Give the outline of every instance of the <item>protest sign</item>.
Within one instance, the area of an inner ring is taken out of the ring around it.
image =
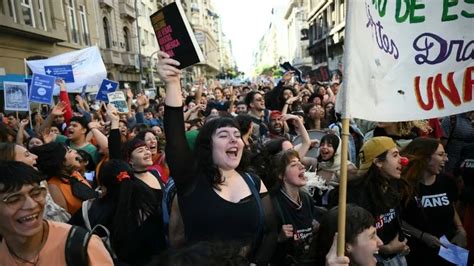
[[[33,102],[48,104],[48,105],[52,103],[53,92],[55,83],[56,77],[52,76],[37,74],[33,74],[30,91],[31,89],[30,101]]]
[[[71,65],[57,65],[55,66],[45,66],[45,74],[47,75],[54,76],[60,78],[61,78],[67,83],[74,83],[74,76],[73,72],[72,67]]]
[[[96,100],[100,100],[106,102],[108,102],[108,99],[107,94],[113,92],[117,89],[118,85],[118,83],[114,81],[106,79],[104,79],[100,87],[96,97]]]
[[[25,82],[7,82],[3,82],[4,90],[4,97],[5,101],[4,109],[11,111],[29,111],[28,90],[28,84]]]
[[[31,93],[30,86],[31,88],[31,78],[26,78],[25,77],[24,82],[27,83],[28,91],[28,95],[32,94]]]
[[[103,79],[106,78],[106,69],[101,57],[99,49],[95,46],[80,50],[66,53],[46,59],[27,61],[28,65],[34,74],[46,74],[46,70],[45,67],[71,65],[74,81],[74,82],[67,84],[67,89],[69,93],[81,93],[82,89],[84,85],[100,85]],[[61,73],[67,73],[67,69],[63,67],[64,72]]]
[[[119,113],[124,114],[128,113],[129,111],[128,106],[124,93],[121,91],[115,91],[117,92],[112,92],[107,94],[109,103],[114,105]]]
[[[425,1],[421,2],[411,1],[363,0],[349,2],[346,24],[344,66],[345,71],[342,94],[337,96],[341,102],[335,106],[347,117],[358,118],[375,121],[406,121],[441,117],[473,110],[474,106],[473,96],[474,82],[474,38],[472,4],[462,1]]]

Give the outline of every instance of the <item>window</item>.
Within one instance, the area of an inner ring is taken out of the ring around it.
[[[110,41],[110,37],[109,26],[108,21],[106,17],[104,17],[103,20],[103,27],[105,40],[106,48],[111,48]]]
[[[35,27],[35,22],[33,13],[33,9],[31,0],[21,0],[21,7],[24,21],[25,25],[29,25],[33,27]]]
[[[43,30],[47,31],[46,19],[45,12],[44,4],[44,0],[38,0],[38,9],[40,17],[40,26],[41,26]]]
[[[84,44],[89,45],[90,45],[90,40],[87,19],[87,18],[84,5],[80,5],[79,8],[79,12],[82,26],[83,34],[83,40]]]
[[[149,41],[149,37],[148,32],[147,30],[144,30],[144,34],[143,34],[145,45],[148,45]]]
[[[15,23],[16,21],[17,23],[16,12],[15,7],[14,0],[8,0],[8,9],[9,9],[8,11],[10,16],[13,17]]]
[[[156,47],[156,39],[153,33],[150,33],[150,41],[153,47]]]
[[[140,13],[141,15],[146,17],[146,7],[144,3],[141,3],[141,8]]]
[[[69,16],[71,31],[72,42],[77,43],[79,42],[78,31],[77,19],[75,11],[75,0],[68,0],[68,5],[67,7]]]
[[[124,40],[125,46],[126,51],[130,51],[130,45],[129,38],[130,36],[129,31],[127,27],[125,27],[123,28],[124,34],[123,32],[124,36]]]
[[[342,0],[340,1],[339,10],[339,20],[340,18],[339,23],[340,23],[344,22],[345,18],[345,9],[344,0]]]

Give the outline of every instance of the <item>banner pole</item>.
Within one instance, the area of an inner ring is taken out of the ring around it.
[[[341,136],[342,140],[341,153],[341,173],[339,181],[339,190],[338,213],[338,228],[337,251],[337,256],[343,256],[345,252],[345,233],[346,211],[346,205],[347,183],[347,164],[348,150],[349,128],[349,118],[342,118],[342,129]]]

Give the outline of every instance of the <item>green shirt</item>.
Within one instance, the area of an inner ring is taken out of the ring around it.
[[[78,148],[70,141],[69,141],[67,137],[63,135],[57,135],[55,142],[61,143],[65,143],[66,144],[71,148],[75,150],[82,150],[88,153],[91,157],[95,165],[96,164],[97,165],[100,156],[95,146],[89,143],[86,145],[80,148]]]

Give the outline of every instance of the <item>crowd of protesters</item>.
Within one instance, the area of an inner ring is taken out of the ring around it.
[[[256,83],[235,86],[201,80],[183,88],[179,63],[160,51],[158,72],[165,85],[165,93],[150,99],[146,95],[124,90],[128,100],[129,113],[120,113],[110,104],[90,102],[78,95],[71,102],[65,81],[57,80],[60,91],[58,102],[51,107],[45,105],[27,114],[10,113],[1,115],[0,123],[0,265],[226,265],[402,265],[454,265],[437,255],[443,236],[456,245],[474,252],[474,112],[436,119],[390,123],[359,120],[350,121],[348,156],[348,200],[344,256],[336,256],[338,189],[341,172],[341,117],[335,108],[343,76],[336,73],[329,83],[295,82],[293,71],[286,72],[278,82]]]

